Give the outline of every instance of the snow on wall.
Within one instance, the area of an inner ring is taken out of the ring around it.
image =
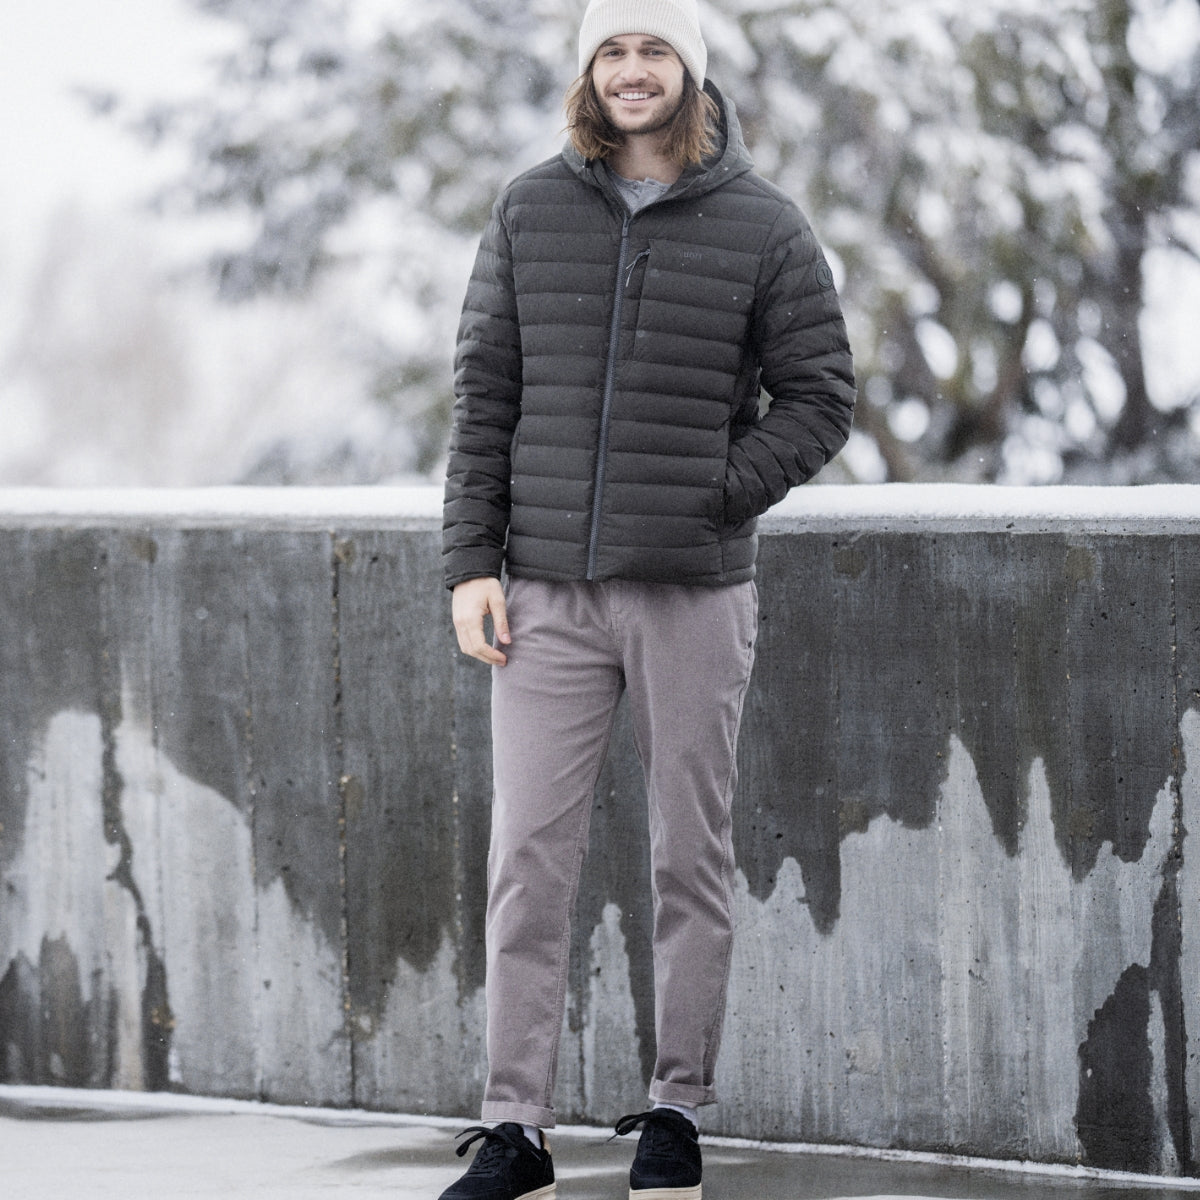
[[[1197,1174],[1200,871],[1186,831],[1200,827],[1200,626],[1192,607],[1200,589],[1197,489],[1088,490],[1084,495],[982,489],[810,488],[762,527],[760,644],[740,752],[736,963],[712,1131],[766,1138],[941,1150],[1185,1175]],[[166,1090],[474,1116],[482,1084],[482,914],[489,786],[486,672],[456,655],[440,578],[435,491],[0,495],[0,1080]],[[598,792],[579,902],[557,1100],[560,1119],[603,1123],[641,1102],[654,1051],[644,794],[624,714]]]
[[[440,518],[442,490],[435,486],[346,487],[79,488],[0,488],[0,522],[121,522],[134,521],[207,523],[277,520],[293,525],[299,522],[425,520]],[[951,521],[955,522],[1181,520],[1200,519],[1200,485],[1017,487],[947,484],[814,485],[795,490],[770,512],[770,518],[807,518],[817,521]]]

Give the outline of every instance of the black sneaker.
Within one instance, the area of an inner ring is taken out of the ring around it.
[[[683,1115],[670,1109],[657,1109],[624,1117],[616,1123],[616,1133],[623,1136],[641,1125],[643,1129],[630,1173],[630,1200],[701,1200],[701,1154],[696,1126]]]
[[[469,1128],[458,1136],[470,1135],[455,1150],[461,1158],[472,1143],[479,1140],[483,1142],[466,1174],[442,1193],[440,1200],[554,1200],[556,1193],[552,1160],[544,1139],[540,1150],[531,1143],[520,1124],[508,1122],[489,1128],[478,1126]]]

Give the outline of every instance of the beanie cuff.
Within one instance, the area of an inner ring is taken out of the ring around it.
[[[698,88],[702,88],[706,77],[707,50],[700,31],[695,0],[592,0],[585,13],[580,31],[579,48],[579,75],[587,72],[599,47],[611,38],[629,34],[641,34],[662,39],[675,50]]]

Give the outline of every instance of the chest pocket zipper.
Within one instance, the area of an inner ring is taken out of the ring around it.
[[[630,285],[633,273],[638,264],[649,257],[650,253],[650,249],[646,248],[639,253],[628,267],[625,280],[625,288],[628,289]]]

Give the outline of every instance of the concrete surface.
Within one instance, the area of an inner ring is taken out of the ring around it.
[[[1003,489],[923,487],[801,489],[761,523],[759,656],[746,703],[734,818],[736,943],[714,1134],[1034,1160],[1188,1178],[1200,1166],[1200,488]],[[477,1111],[483,1080],[483,904],[490,793],[487,670],[457,654],[440,576],[437,496],[370,488],[338,492],[270,490],[0,497],[0,1083],[188,1093],[456,1117]],[[596,795],[573,944],[556,1105],[562,1122],[607,1125],[640,1101],[655,1057],[645,797],[625,713]]]
[[[300,1110],[245,1103],[194,1100],[185,1097],[0,1087],[0,1194],[8,1200],[314,1200],[341,1195],[366,1200],[435,1199],[464,1167],[453,1153],[456,1122],[336,1110]],[[1200,1187],[1171,1181],[1131,1181],[1115,1174],[989,1168],[921,1157],[853,1157],[706,1139],[704,1200],[1096,1200],[1196,1200]],[[632,1139],[610,1142],[604,1129],[561,1129],[552,1138],[560,1200],[625,1200]]]

